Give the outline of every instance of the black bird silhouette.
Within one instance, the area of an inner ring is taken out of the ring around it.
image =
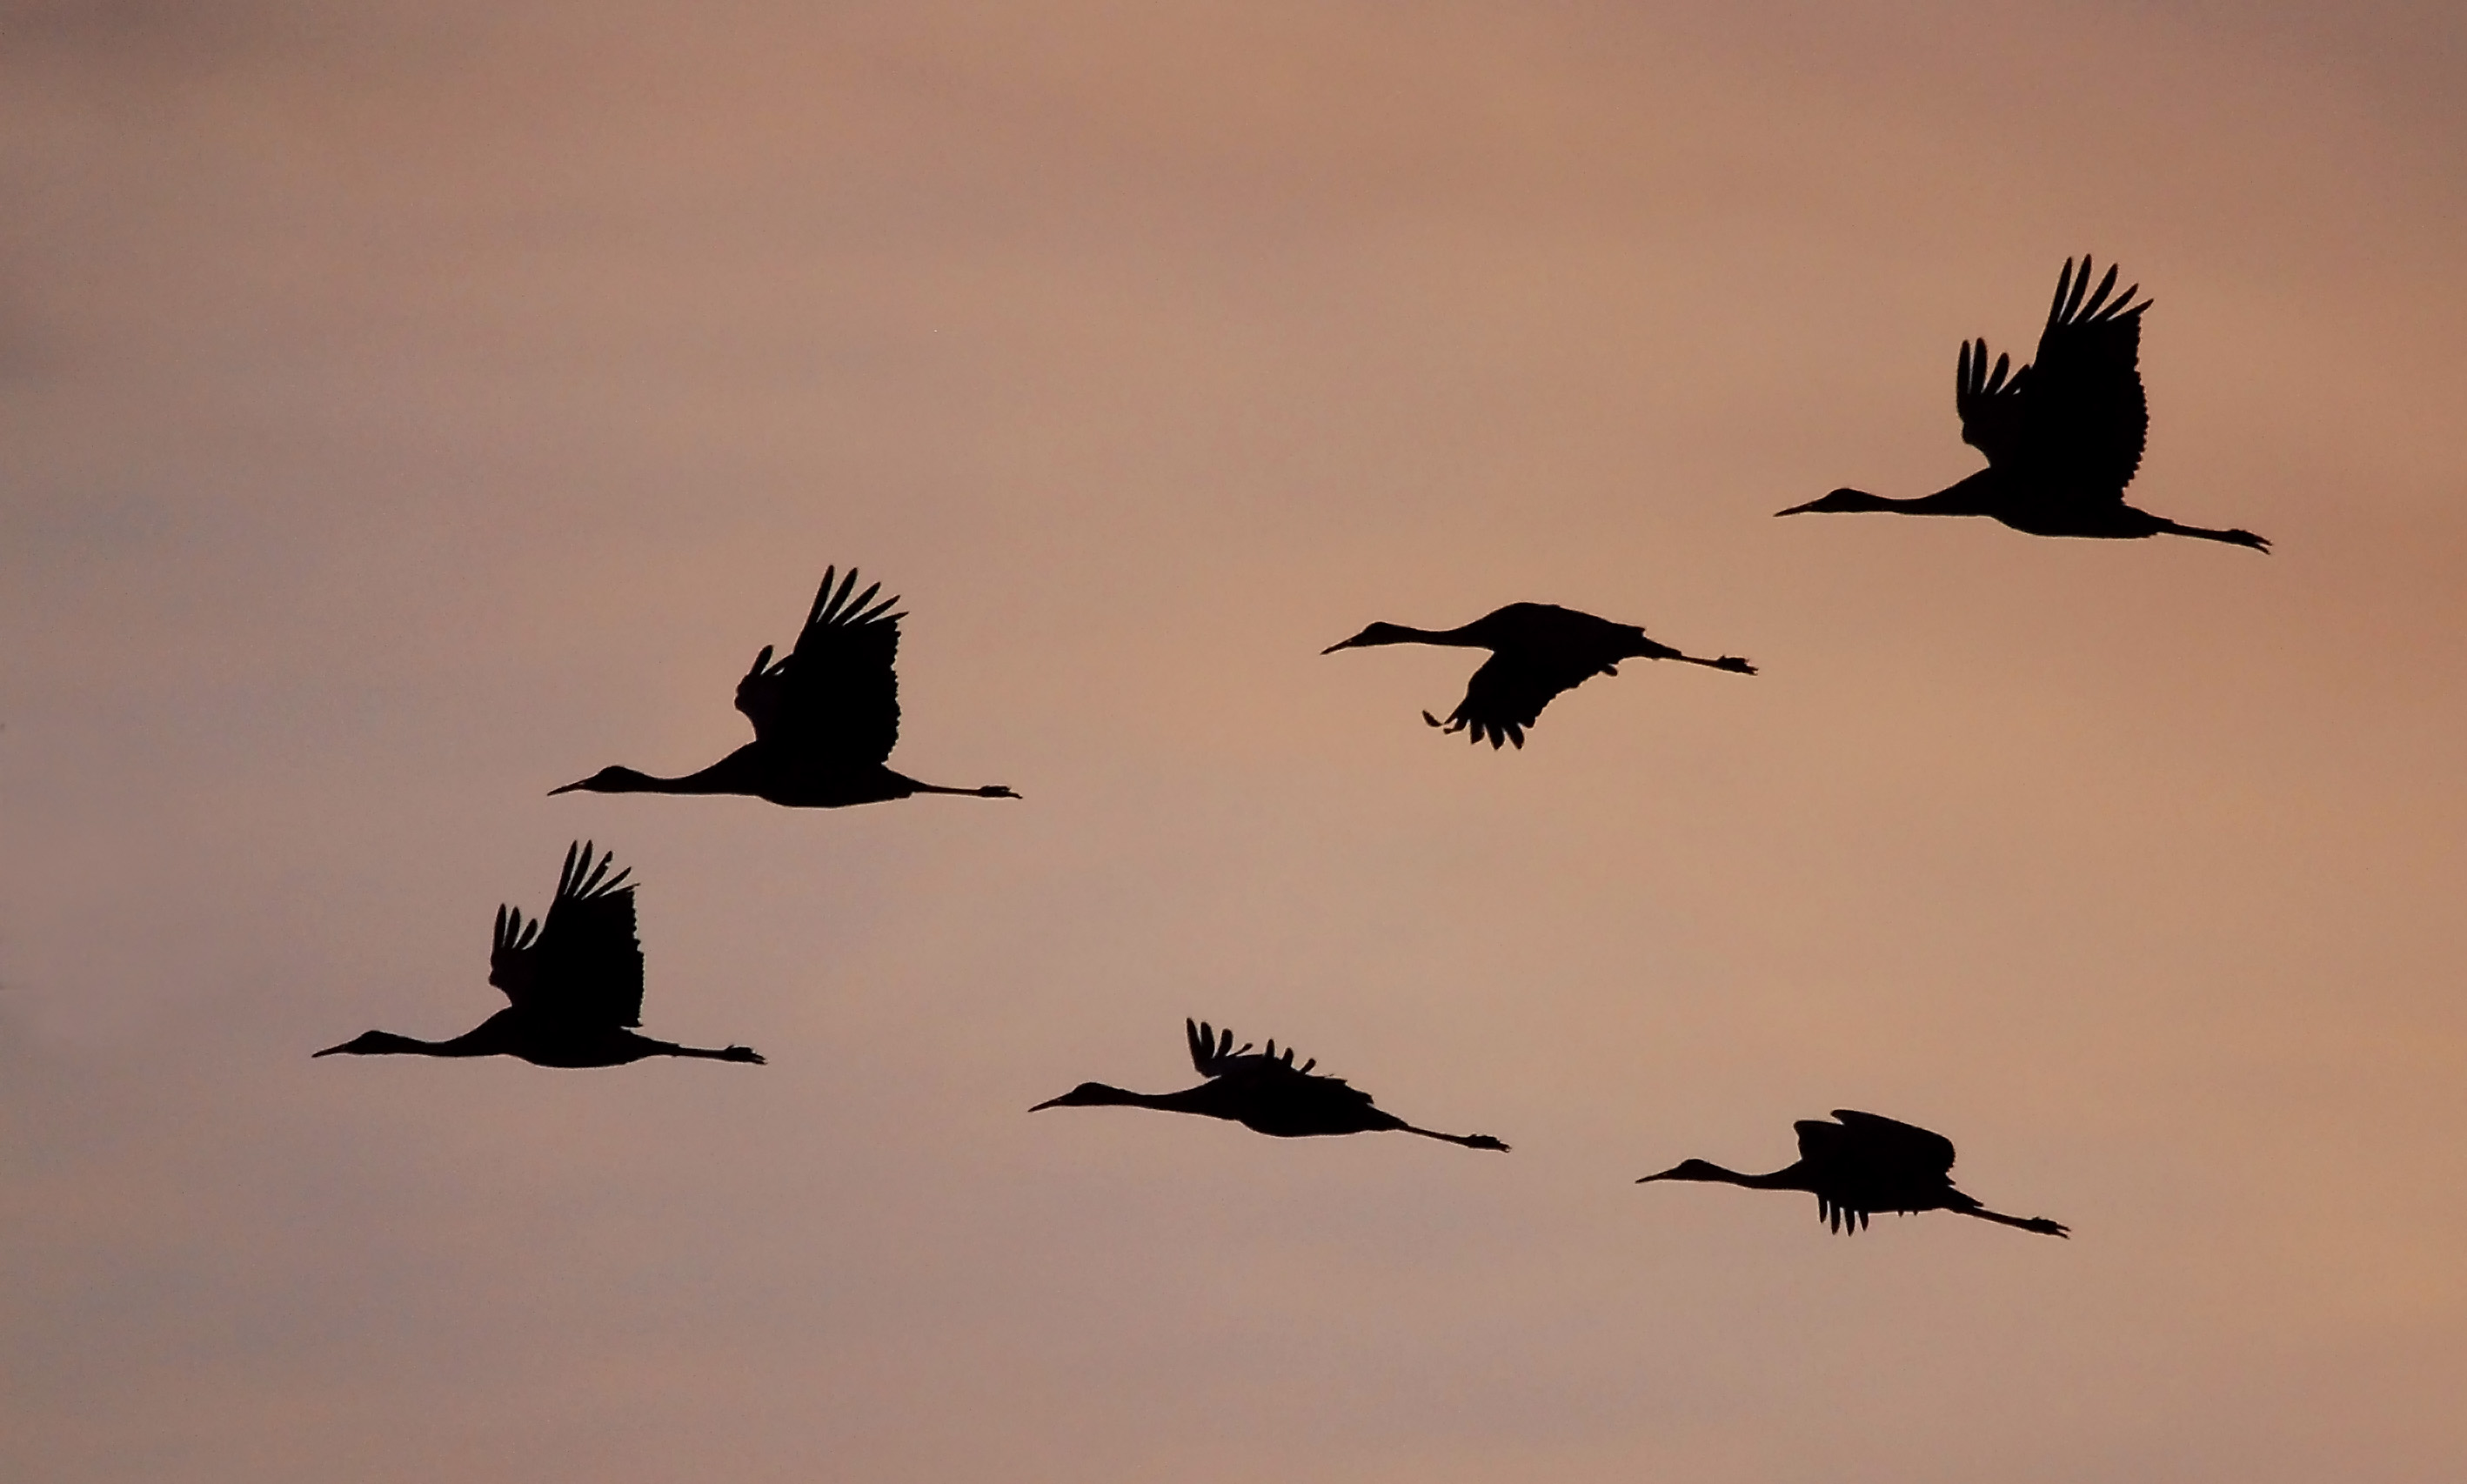
[[[1820,1216],[1837,1233],[1864,1229],[1872,1212],[1945,1210],[2060,1238],[2070,1235],[2067,1226],[2044,1218],[2022,1219],[1988,1210],[1973,1198],[1954,1188],[1948,1174],[1957,1157],[1953,1144],[1939,1135],[1894,1119],[1850,1110],[1835,1110],[1833,1122],[1807,1119],[1795,1123],[1801,1158],[1786,1168],[1765,1175],[1741,1174],[1697,1158],[1637,1181],[1682,1180],[1723,1182],[1753,1188],[1805,1191],[1818,1197]]]
[[[1957,405],[1964,440],[1987,455],[1989,466],[1931,496],[1895,500],[1846,487],[1777,514],[1884,510],[1925,515],[1983,515],[2036,535],[2124,539],[2171,534],[2226,542],[2267,552],[2271,543],[2251,531],[2188,527],[2123,504],[2123,491],[2136,476],[2145,446],[2149,416],[2137,363],[2142,315],[2151,303],[2131,304],[2139,284],[2110,299],[2118,272],[2112,264],[2094,293],[2086,294],[2094,263],[2085,256],[2077,277],[2067,259],[2034,361],[2007,376],[2010,355],[1999,355],[1991,372],[1985,340],[1962,343],[1957,366]]]
[[[736,687],[735,707],[753,723],[757,739],[703,770],[681,777],[657,777],[619,765],[549,792],[553,795],[574,791],[752,796],[791,807],[836,807],[899,798],[921,793],[1017,798],[1015,791],[999,784],[968,789],[923,783],[884,765],[897,739],[899,717],[894,664],[899,636],[895,596],[873,604],[880,583],[850,598],[858,574],[853,568],[834,593],[835,568],[828,570],[793,651],[775,663],[766,644]]]
[[[1395,1130],[1477,1149],[1507,1152],[1507,1146],[1492,1136],[1445,1134],[1415,1127],[1373,1106],[1372,1096],[1335,1077],[1311,1073],[1315,1058],[1296,1068],[1291,1047],[1279,1056],[1272,1040],[1263,1053],[1254,1054],[1250,1043],[1234,1049],[1233,1033],[1186,1020],[1187,1037],[1194,1068],[1208,1080],[1195,1087],[1170,1093],[1146,1094],[1089,1081],[1029,1111],[1062,1106],[1130,1106],[1198,1114],[1238,1122],[1256,1132],[1284,1138]]]
[[[1452,630],[1433,631],[1374,621],[1360,633],[1323,651],[1408,642],[1488,649],[1493,653],[1472,675],[1464,697],[1445,725],[1425,709],[1423,720],[1445,732],[1469,731],[1472,743],[1487,739],[1496,750],[1505,741],[1523,748],[1524,731],[1553,698],[1596,675],[1617,675],[1617,662],[1634,658],[1678,661],[1743,674],[1756,673],[1746,660],[1726,656],[1712,661],[1691,656],[1648,639],[1640,626],[1618,623],[1556,605],[1519,602]]]
[[[505,992],[510,1004],[461,1037],[430,1043],[375,1029],[315,1054],[414,1054],[443,1057],[509,1055],[540,1066],[565,1068],[614,1067],[659,1055],[761,1064],[765,1059],[742,1045],[709,1050],[654,1040],[638,1034],[645,965],[636,933],[634,886],[624,884],[629,870],[608,877],[609,853],[594,862],[591,843],[569,847],[556,896],[545,919],[526,922],[519,911],[502,904],[498,909],[488,981]]]

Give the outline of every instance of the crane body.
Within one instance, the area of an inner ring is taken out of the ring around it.
[[[886,762],[897,740],[899,722],[895,663],[899,634],[895,596],[875,602],[880,583],[851,597],[858,575],[854,569],[842,579],[829,568],[792,652],[775,661],[773,647],[765,645],[736,687],[736,707],[753,725],[757,737],[701,771],[679,776],[659,776],[619,765],[550,791],[551,796],[572,792],[750,796],[788,807],[832,808],[934,794],[1019,798],[1007,786],[955,787],[926,783],[892,770]]]
[[[1639,1183],[1671,1180],[1728,1183],[1753,1189],[1793,1190],[1816,1195],[1821,1219],[1838,1233],[1864,1230],[1872,1213],[1944,1210],[2048,1235],[2069,1237],[2069,1228],[2047,1218],[2018,1218],[1990,1210],[1953,1185],[1949,1173],[1957,1156],[1953,1144],[1939,1135],[1894,1119],[1851,1110],[1835,1110],[1832,1120],[1803,1120],[1795,1124],[1801,1158],[1779,1170],[1762,1174],[1740,1173],[1702,1159],[1688,1159],[1670,1169],[1640,1179]]]
[[[1235,1050],[1232,1032],[1186,1020],[1187,1039],[1194,1066],[1208,1081],[1174,1092],[1150,1095],[1092,1081],[1031,1108],[1030,1112],[1055,1107],[1124,1106],[1195,1114],[1236,1122],[1256,1132],[1279,1137],[1302,1137],[1388,1131],[1404,1132],[1470,1148],[1506,1152],[1507,1146],[1490,1135],[1456,1135],[1416,1127],[1374,1105],[1371,1096],[1338,1078],[1311,1072],[1315,1059],[1296,1068],[1290,1047],[1279,1057],[1272,1040],[1263,1053],[1254,1053],[1249,1043]]]
[[[1385,622],[1372,622],[1358,634],[1323,651],[1404,643],[1487,649],[1492,655],[1471,677],[1465,695],[1445,724],[1425,710],[1423,720],[1446,733],[1468,731],[1470,742],[1489,741],[1495,750],[1509,742],[1521,750],[1526,731],[1553,698],[1597,675],[1616,675],[1618,663],[1631,659],[1671,660],[1743,674],[1755,674],[1754,665],[1735,657],[1703,660],[1649,639],[1641,628],[1552,604],[1521,602],[1506,605],[1459,628],[1436,631]]]
[[[1985,340],[1963,342],[1957,362],[1957,406],[1964,439],[1988,457],[1988,466],[1932,495],[1895,500],[1846,486],[1777,514],[1884,511],[1906,514],[1985,516],[2025,533],[2056,537],[2135,540],[2166,533],[2269,551],[2269,541],[2248,530],[2192,527],[2127,506],[2122,498],[2142,461],[2148,428],[2146,398],[2138,365],[2141,320],[2151,302],[2133,303],[2139,284],[2113,295],[2117,270],[2112,264],[2094,293],[2089,290],[2093,262],[2086,255],[2077,273],[2067,259],[2033,362],[2013,371],[2009,354],[1998,356],[1991,370]]]
[[[545,917],[527,922],[518,909],[499,907],[488,980],[505,992],[510,1003],[464,1035],[434,1043],[375,1029],[313,1056],[403,1054],[448,1058],[507,1055],[546,1068],[618,1067],[658,1055],[759,1064],[764,1059],[748,1047],[696,1048],[639,1035],[645,964],[636,933],[634,888],[623,870],[608,876],[612,860],[586,842],[569,847],[556,898]]]

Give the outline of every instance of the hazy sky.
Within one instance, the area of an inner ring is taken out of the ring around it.
[[[2466,463],[2467,11],[2422,7],[1397,4],[0,3],[0,1473],[32,1481],[2446,1481],[2467,1475],[2467,778]],[[1841,483],[1909,496],[1968,473],[1949,393],[1962,337],[2027,354],[2062,261],[2088,250],[2144,284],[2151,444],[2133,498],[2184,523],[2263,531],[2275,555],[2202,543],[2035,541],[1985,522],[1770,515]],[[903,771],[1026,795],[801,813],[740,800],[543,795],[609,762],[684,773],[742,740],[731,687],[760,645],[787,643],[826,563],[905,594]],[[306,1054],[373,1026],[443,1038],[492,1012],[487,931],[498,902],[544,908],[572,838],[611,845],[639,877],[651,1035],[761,1048],[768,1068],[668,1062],[599,1071]],[[1317,653],[1374,618],[1445,627],[1516,598],[1566,602],[1763,666],[1755,680],[1641,663],[1557,701],[1520,754],[1434,735],[1472,662],[1437,649]],[[1792,1158],[1790,1121],[1847,1105],[1945,1131],[1974,1195],[2074,1225],[2069,1244],[1936,1215],[1831,1238],[1804,1197],[1629,1182],[1689,1155],[1759,1170]],[[1132,1110],[1023,1111],[1084,1079],[1180,1088],[1186,1014],[1295,1045],[1417,1123],[1505,1137],[1506,1158],[1393,1135],[1295,1141]]]

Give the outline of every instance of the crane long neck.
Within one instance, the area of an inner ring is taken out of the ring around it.
[[[1769,1173],[1754,1174],[1731,1170],[1707,1161],[1694,1161],[1695,1170],[1686,1178],[1731,1184],[1754,1189],[1806,1189],[1803,1161]]]
[[[1857,490],[1843,490],[1828,498],[1823,507],[1836,512],[1875,511],[1919,515],[1969,515],[1988,513],[1966,486],[1967,481],[1928,495],[1912,497],[1889,497]]]
[[[656,776],[624,766],[611,766],[589,777],[550,791],[552,796],[576,791],[605,793],[652,793],[675,795],[724,795],[759,793],[762,769],[758,743],[743,746],[706,768],[682,776]]]
[[[673,777],[642,776],[639,791],[689,795],[741,793],[740,780],[723,760],[691,774]]]
[[[1204,1083],[1196,1087],[1165,1093],[1144,1093],[1103,1084],[1090,1083],[1038,1107],[1064,1106],[1126,1106],[1171,1112],[1213,1113],[1214,1110],[1204,1106],[1203,1100],[1213,1084]]]
[[[2016,493],[2015,483],[2004,472],[1992,465],[1972,474],[1932,494],[1913,498],[1881,502],[1881,507],[1912,514],[1994,515],[2001,507],[2008,507]]]
[[[611,770],[605,780],[594,785],[598,792],[647,792],[681,795],[725,794],[739,791],[727,759],[718,762],[686,776],[650,776],[632,770]]]
[[[494,1054],[500,1047],[485,1043],[483,1033],[487,1027],[484,1026],[444,1041],[431,1042],[389,1032],[372,1031],[351,1043],[316,1053],[321,1056],[345,1051],[354,1054],[406,1054],[451,1058],[471,1057]]]
[[[1811,507],[1839,512],[1876,511],[1920,515],[1991,515],[2009,496],[2010,483],[2003,472],[1992,466],[1978,471],[1932,494],[1904,498],[1889,497],[1852,488],[1838,489]]]
[[[1119,1090],[1124,1104],[1161,1111],[1212,1114],[1216,1112],[1204,1104],[1213,1083],[1203,1083],[1193,1087],[1164,1093],[1143,1093]]]
[[[1486,648],[1490,646],[1474,633],[1481,621],[1477,621],[1447,630],[1431,630],[1406,625],[1379,622],[1371,625],[1351,642],[1351,646],[1369,646],[1406,643],[1420,643],[1443,646]]]
[[[1407,627],[1398,639],[1391,641],[1406,641],[1455,647],[1489,647],[1483,641],[1472,636],[1473,623],[1446,630],[1435,631]]]

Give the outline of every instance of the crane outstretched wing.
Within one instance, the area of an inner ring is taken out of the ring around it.
[[[639,1026],[645,966],[637,936],[634,887],[626,882],[630,869],[608,875],[614,853],[601,853],[595,863],[592,843],[570,845],[556,896],[545,918],[526,921],[518,909],[499,907],[489,978],[517,1008],[590,1024]]]
[[[1862,1164],[1877,1170],[1942,1178],[1948,1175],[1956,1160],[1956,1149],[1950,1140],[1933,1132],[1888,1117],[1851,1110],[1835,1110],[1832,1116],[1839,1121],[1838,1147]],[[1802,1124],[1802,1151],[1806,1148],[1804,1132],[1808,1127],[1824,1128],[1823,1124]]]
[[[1528,654],[1501,653],[1494,653],[1470,678],[1465,695],[1443,728],[1446,731],[1468,731],[1474,743],[1488,740],[1495,749],[1507,742],[1522,749],[1525,730],[1534,724],[1541,710],[1556,696],[1602,671],[1597,667],[1555,664]],[[1442,725],[1426,712],[1425,719],[1435,726]]]
[[[874,602],[880,583],[851,597],[859,573],[853,569],[842,579],[829,568],[793,650],[775,662],[767,645],[737,686],[736,706],[753,723],[758,739],[797,756],[830,764],[858,766],[884,763],[896,742],[899,719],[895,667],[900,614],[893,612],[896,596]]]
[[[1261,1052],[1254,1054],[1250,1042],[1235,1047],[1234,1032],[1186,1019],[1187,1039],[1195,1069],[1208,1078],[1243,1077],[1307,1077],[1310,1082],[1340,1090],[1368,1104],[1370,1095],[1352,1088],[1342,1079],[1313,1072],[1316,1057],[1296,1066],[1296,1050],[1289,1046],[1279,1053],[1272,1039]]]
[[[1992,465],[2009,464],[2023,450],[2024,405],[2023,390],[2031,370],[2026,366],[2009,375],[2010,354],[1999,354],[1991,372],[1987,362],[1988,349],[1984,339],[1963,342],[1957,365],[1957,409],[1961,422],[1963,440],[1984,453]]]
[[[2141,316],[2151,301],[2133,302],[2138,283],[2112,297],[2118,271],[2112,264],[2094,292],[2089,291],[2093,261],[2085,255],[2077,276],[2069,258],[2062,273],[2033,364],[2014,378],[2022,410],[2016,453],[2053,496],[2087,501],[2118,503],[2137,471],[2145,447],[2148,422],[2146,397],[2137,366]]]
[[[1237,1052],[1234,1046],[1234,1035],[1230,1029],[1219,1032],[1213,1026],[1186,1018],[1187,1041],[1195,1069],[1205,1077],[1218,1077],[1228,1063],[1251,1050],[1251,1044],[1245,1043]]]

